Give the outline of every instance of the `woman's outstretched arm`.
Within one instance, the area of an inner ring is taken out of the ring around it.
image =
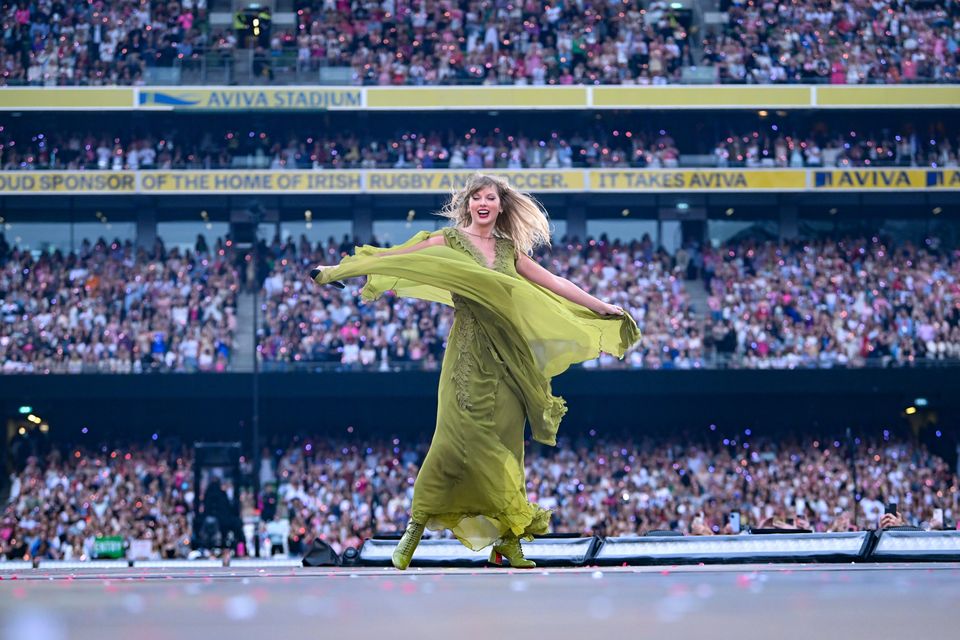
[[[384,251],[378,251],[374,256],[379,257],[411,253],[432,246],[440,246],[445,245],[446,241],[444,236],[438,233],[420,242],[405,248],[392,249]],[[325,283],[323,272],[330,270],[335,269],[337,265],[317,265],[310,273],[312,279],[318,283]],[[327,283],[343,289],[343,283],[336,281],[332,281]]]
[[[517,270],[520,275],[537,284],[570,301],[585,307],[601,315],[623,315],[624,312],[622,308],[605,302],[587,293],[571,281],[551,273],[533,260],[528,256],[521,254],[517,262]]]

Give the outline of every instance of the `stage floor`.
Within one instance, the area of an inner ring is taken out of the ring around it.
[[[218,638],[254,637],[269,640],[296,638],[450,638],[454,639],[577,638],[589,640],[651,638],[707,640],[711,638],[911,638],[919,635],[952,637],[960,626],[960,564],[806,565],[767,565],[535,569],[531,571],[488,569],[323,569],[37,570],[0,574],[0,638],[11,640]]]

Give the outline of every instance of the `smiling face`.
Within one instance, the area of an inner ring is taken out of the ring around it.
[[[471,219],[470,230],[481,235],[489,235],[493,233],[497,219],[501,212],[501,204],[498,190],[493,186],[486,186],[473,193],[469,199],[469,211]]]

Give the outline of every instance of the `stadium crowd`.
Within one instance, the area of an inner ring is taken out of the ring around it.
[[[936,239],[929,239],[926,247],[905,243],[892,244],[877,237],[774,243],[741,242],[703,251],[704,276],[710,293],[704,333],[708,348],[721,359],[732,357],[741,366],[756,368],[859,366],[869,363],[898,364],[955,359],[960,355],[960,251],[938,247]]]
[[[306,0],[297,2],[293,30],[274,26],[270,37],[261,36],[251,58],[253,74],[273,81],[275,68],[295,67],[298,72],[334,67],[350,69],[353,85],[418,85],[473,84],[497,85],[596,84],[657,85],[682,81],[682,68],[698,65],[715,69],[717,81],[725,83],[831,82],[852,83],[956,82],[960,13],[956,0],[828,3],[806,0],[787,3],[724,1],[725,24],[715,33],[663,0],[624,0],[618,3],[556,2],[489,0],[358,3]],[[104,0],[96,3],[62,2],[15,2],[3,6],[4,33],[0,48],[0,83],[36,85],[128,85],[145,83],[148,66],[194,65],[208,53],[228,59],[248,40],[241,31],[211,29],[205,0],[175,0],[163,3],[145,3],[132,0]],[[690,33],[705,32],[702,42],[693,42]]]
[[[666,83],[679,78],[681,66],[691,62],[688,29],[666,2],[634,0],[612,3],[561,2],[546,4],[529,0],[514,3],[503,0],[453,2],[448,0],[407,3],[388,1],[352,12],[344,5],[315,1],[302,3],[295,37],[298,65],[305,67],[323,65],[352,67],[354,84],[383,85],[489,84],[496,85],[643,84]]]
[[[959,80],[960,4],[955,0],[917,2],[912,0],[831,2],[816,0],[795,0],[783,3],[740,0],[724,1],[727,22],[719,35],[704,38],[702,64],[716,67],[719,82],[756,84],[812,82],[838,84],[937,82],[955,82]]]
[[[174,61],[192,58],[196,50],[213,45],[202,26],[206,19],[206,0],[171,0],[167,2],[146,2],[135,0],[103,0],[88,2],[54,0],[50,1],[22,1],[5,3],[2,10],[3,36],[0,42],[0,85],[20,85],[43,86],[74,85],[99,86],[145,84],[147,66],[171,66]]]
[[[602,238],[584,243],[563,240],[534,256],[547,268],[601,297],[628,310],[642,328],[642,342],[621,361],[605,355],[585,367],[677,368],[724,367],[771,368],[822,368],[932,364],[960,359],[960,249],[939,246],[935,237],[920,245],[873,236],[784,242],[732,241],[717,248],[686,245],[670,256],[647,237],[627,243]],[[84,242],[76,254],[30,252],[13,248],[0,237],[0,373],[81,372],[227,371],[237,328],[236,307],[239,291],[256,279],[249,261],[221,240],[211,248],[202,240],[191,250],[165,249],[160,242],[152,253],[136,249],[128,242]],[[262,243],[260,271],[263,301],[257,341],[265,370],[438,368],[453,320],[453,310],[442,305],[386,296],[372,304],[360,302],[358,281],[343,290],[314,286],[304,275],[314,263],[335,264],[354,247],[348,238],[318,244],[290,239]],[[693,304],[691,293],[701,277],[706,288],[702,304]]]
[[[584,366],[627,366],[637,368],[743,367],[748,368],[812,368],[910,365],[960,359],[960,252],[937,247],[934,239],[926,246],[863,238],[776,243],[732,242],[717,248],[683,247],[672,256],[655,249],[649,238],[625,244],[605,240],[557,246],[536,256],[545,267],[631,312],[644,334],[640,346],[627,355],[622,365],[607,355]],[[266,312],[261,331],[262,358],[269,368],[283,370],[298,362],[346,368],[437,367],[452,320],[452,311],[439,305],[385,297],[372,305],[361,303],[356,285],[341,291],[313,288],[301,275],[312,263],[335,263],[346,245],[333,242],[317,253],[291,242],[273,245],[270,276],[265,281]],[[690,302],[689,281],[701,273],[707,289],[706,308],[696,309]]]
[[[133,373],[160,371],[225,371],[234,339],[236,299],[239,291],[239,276],[223,246],[184,252],[165,249],[159,241],[152,252],[135,249],[132,243],[83,242],[76,253],[51,252],[38,255],[10,246],[0,233],[0,373],[98,372]]]
[[[215,136],[211,131],[171,130],[159,135],[131,136],[102,132],[48,133],[0,125],[0,166],[4,170],[37,170],[266,169],[386,169],[443,168],[471,170],[541,168],[676,168],[682,166],[761,167],[958,166],[959,132],[939,122],[926,127],[903,124],[895,132],[887,124],[877,130],[869,126],[843,133],[792,129],[790,124],[775,123],[751,130],[724,130],[720,123],[713,147],[706,132],[678,142],[671,132],[651,126],[626,129],[608,124],[537,131],[505,131],[498,126],[476,127],[461,131],[435,129],[424,131],[402,130],[391,135],[350,131],[290,132],[231,129]]]
[[[776,440],[754,437],[749,429],[725,439],[605,439],[584,437],[560,442],[559,448],[533,448],[526,457],[528,498],[553,511],[551,529],[558,532],[604,535],[630,535],[657,529],[705,536],[727,530],[730,513],[739,512],[743,527],[807,528],[818,531],[845,531],[879,526],[886,503],[897,502],[899,517],[882,520],[884,525],[904,523],[925,528],[953,527],[958,507],[958,478],[947,462],[922,447],[885,436],[856,444],[856,479],[843,442],[831,439]],[[150,445],[44,448],[43,453],[26,451],[21,465],[11,477],[11,489],[0,520],[0,559],[91,559],[98,538],[120,536],[132,557],[177,558],[191,555],[195,500],[209,501],[194,485],[192,452],[186,447]],[[258,535],[262,553],[301,555],[316,536],[326,541],[338,552],[376,534],[402,531],[408,516],[415,477],[428,443],[380,439],[368,446],[325,438],[297,438],[274,449],[265,449],[257,465],[247,461],[241,488],[224,482],[225,495],[237,499],[244,526],[243,553],[251,553]],[[257,474],[263,491],[257,496],[250,490],[252,474]],[[863,499],[855,508],[855,486]]]

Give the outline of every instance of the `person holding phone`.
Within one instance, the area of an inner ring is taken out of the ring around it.
[[[539,265],[529,255],[534,248],[550,243],[548,217],[533,198],[514,189],[502,178],[478,174],[469,179],[440,213],[454,224],[434,233],[420,232],[397,248],[358,247],[355,254],[333,267],[317,266],[310,275],[319,284],[339,284],[341,278],[368,276],[361,296],[371,302],[387,291],[454,306],[454,322],[441,366],[436,430],[414,486],[410,521],[391,559],[398,570],[407,569],[424,531],[448,529],[466,546],[475,551],[493,545],[490,562],[528,569],[536,565],[524,557],[519,541],[548,531],[551,512],[528,500],[524,472],[524,433],[526,420],[536,441],[553,446],[566,403],[551,393],[551,378],[575,363],[595,358],[602,351],[621,357],[640,338],[636,323],[622,308],[598,299]]]
[[[894,502],[889,502],[886,506],[885,511],[880,520],[879,525],[881,529],[899,526],[905,526],[906,522],[898,510],[898,503]]]

